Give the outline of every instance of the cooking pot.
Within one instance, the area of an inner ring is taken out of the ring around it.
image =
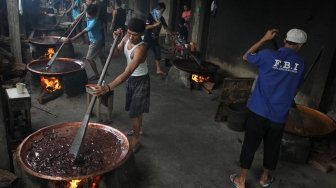
[[[44,156],[43,150],[39,153],[31,153],[34,147],[48,137],[58,137],[72,140],[81,124],[81,122],[68,122],[53,125],[40,129],[27,137],[22,142],[18,147],[16,153],[18,165],[26,172],[35,177],[50,180],[66,180],[83,179],[102,175],[116,168],[125,162],[131,152],[130,151],[129,143],[126,136],[118,130],[106,125],[95,123],[89,123],[86,135],[85,140],[93,143],[97,140],[110,140],[113,139],[114,145],[111,143],[105,143],[92,151],[88,151],[88,155],[95,152],[94,150],[99,150],[103,151],[101,154],[104,159],[100,168],[93,171],[88,170],[83,174],[72,176],[74,175],[52,175],[42,172],[38,172],[34,170],[37,165],[29,159],[31,155],[35,156]],[[70,147],[71,143],[63,145],[65,152]],[[66,168],[76,169],[75,165]],[[103,135],[94,135],[101,131]],[[63,163],[56,167],[63,166]],[[87,148],[81,148],[85,151]],[[108,135],[108,139],[104,135]],[[92,138],[96,138],[96,140],[92,140]]]
[[[333,120],[328,116],[319,111],[313,109],[302,105],[297,105],[297,108],[303,121],[303,125],[297,125],[293,119],[293,118],[290,114],[289,116],[286,123],[285,127],[285,131],[292,134],[300,136],[309,137],[319,137],[324,136],[330,134],[336,130],[336,125],[334,120]]]
[[[27,69],[32,72],[39,75],[52,76],[56,76],[73,73],[76,72],[83,70],[85,66],[84,62],[79,60],[67,58],[56,58],[52,65],[51,66],[48,70],[46,70],[47,64],[48,63],[50,59],[48,58],[44,58],[42,59],[34,60],[27,64]]]
[[[66,30],[68,27],[68,25],[61,25],[63,24],[55,25],[44,24],[42,25],[38,25],[32,26],[32,30],[35,31],[34,34],[34,36],[41,36],[45,35],[54,36],[62,35]]]
[[[59,57],[63,57],[74,58],[74,48],[71,41],[67,38],[66,37],[52,36],[38,36],[40,37],[35,37],[29,40],[33,58],[36,59],[42,56],[46,55],[46,52],[47,54],[49,48],[53,48],[55,52],[56,52],[63,42],[65,42],[64,46],[62,48],[59,52],[58,58]]]
[[[41,13],[40,17],[39,17],[40,19],[38,21],[40,26],[41,25],[55,25],[56,23],[57,14],[49,13]]]

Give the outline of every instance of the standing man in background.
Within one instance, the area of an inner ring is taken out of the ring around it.
[[[236,174],[230,175],[230,179],[234,186],[238,188],[245,188],[248,171],[252,164],[255,153],[262,141],[264,146],[263,170],[258,183],[263,187],[268,187],[275,179],[270,175],[270,171],[275,169],[277,164],[280,150],[281,141],[285,123],[289,113],[289,109],[292,105],[295,96],[299,87],[302,82],[305,68],[305,60],[296,53],[303,47],[307,39],[307,34],[303,31],[299,29],[292,29],[288,31],[284,43],[284,47],[277,50],[266,49],[258,51],[262,45],[271,40],[277,35],[278,30],[272,29],[267,31],[265,35],[257,42],[249,48],[243,57],[244,61],[257,66],[259,70],[258,78],[254,89],[248,101],[247,106],[249,110],[249,114],[246,123],[245,135],[240,157],[241,169],[240,175]]]
[[[161,56],[161,49],[159,43],[159,35],[162,27],[167,30],[168,27],[166,22],[163,16],[162,15],[166,8],[165,4],[161,2],[162,3],[158,3],[157,7],[150,12],[146,21],[146,30],[144,38],[144,40],[147,44],[149,48],[151,48],[154,54],[155,61],[156,67],[156,74],[166,75],[166,73],[162,71],[160,64]]]
[[[110,30],[115,31],[119,28],[121,28],[125,33],[126,29],[125,24],[126,18],[126,14],[127,14],[126,10],[121,7],[122,3],[121,4],[121,0],[116,0],[115,5],[115,7],[112,13],[112,18]]]
[[[103,67],[106,62],[105,52],[104,49],[102,31],[102,25],[99,19],[97,18],[98,8],[96,4],[91,4],[87,6],[86,10],[87,18],[86,23],[87,21],[87,27],[82,31],[75,36],[76,37],[71,38],[71,42],[75,40],[86,33],[88,33],[89,40],[90,42],[87,54],[86,59],[89,63],[95,75],[88,79],[91,81],[99,80],[99,74],[96,64],[94,60],[97,57],[99,57],[102,65]]]

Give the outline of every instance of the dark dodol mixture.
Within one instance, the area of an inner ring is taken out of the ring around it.
[[[111,166],[118,159],[121,154],[121,143],[115,135],[108,131],[97,129],[88,129],[83,143],[81,149],[79,157],[82,161],[74,163],[75,157],[68,152],[73,138],[73,136],[64,136],[57,134],[54,130],[44,135],[44,137],[39,140],[34,141],[31,148],[27,151],[26,160],[33,171],[46,175],[53,176],[79,176],[86,175],[106,169],[106,166]]]

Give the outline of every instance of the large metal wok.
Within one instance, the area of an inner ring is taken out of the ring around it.
[[[91,171],[86,174],[75,175],[77,176],[62,174],[64,175],[53,175],[47,174],[33,170],[37,164],[30,164],[32,163],[29,157],[33,149],[32,148],[42,140],[51,135],[55,135],[55,137],[70,138],[70,140],[74,137],[81,123],[79,122],[71,122],[67,123],[64,123],[52,125],[41,129],[33,133],[23,140],[21,144],[18,146],[16,154],[18,163],[21,168],[30,175],[40,178],[50,180],[66,180],[83,179],[102,175],[114,169],[124,163],[128,157],[130,153],[129,143],[126,136],[120,132],[120,131],[109,126],[96,123],[89,123],[86,136],[84,140],[89,141],[89,145],[93,138],[103,139],[107,136],[97,136],[97,131],[104,132],[110,139],[116,140],[114,145],[109,142],[108,143],[101,141],[102,145],[95,147],[96,149],[81,152],[88,152],[88,156],[95,151],[93,150],[99,150],[103,151],[101,155],[102,155],[104,160],[99,168],[94,171]],[[67,144],[61,146],[65,148],[65,153],[71,144],[71,141]],[[76,169],[75,165],[72,167],[71,165],[70,169]],[[89,165],[94,165],[96,164],[89,163]],[[64,166],[62,163],[58,166]],[[60,145],[60,143],[56,143],[56,145]],[[113,135],[111,139],[110,135]],[[84,147],[83,150],[87,150]]]
[[[56,58],[55,62],[52,65],[48,70],[46,70],[47,64],[48,63],[50,59],[49,58],[46,58],[42,59],[34,60],[27,64],[27,69],[30,71],[39,75],[53,76],[57,76],[76,72],[80,71],[85,68],[85,63],[82,61],[74,59],[66,58]]]
[[[300,136],[309,137],[319,137],[324,136],[330,134],[336,130],[336,123],[331,118],[324,114],[318,111],[308,107],[301,105],[297,105],[297,108],[303,121],[303,125],[296,125],[295,122],[291,116],[288,117],[285,127],[285,131],[292,134]]]
[[[184,71],[191,73],[198,74],[211,74],[217,71],[219,67],[209,62],[203,61],[199,62],[201,63],[199,65],[195,60],[191,59],[178,59],[173,61],[173,65],[177,68]]]
[[[42,56],[46,55],[46,52],[47,54],[49,48],[54,48],[52,49],[56,52],[62,44],[64,41],[64,45],[62,48],[59,53],[59,57],[61,57],[74,58],[75,54],[74,52],[74,48],[71,41],[67,37],[53,36],[38,36],[40,37],[35,37],[30,39],[29,42],[31,46],[32,55],[34,59],[36,59]]]

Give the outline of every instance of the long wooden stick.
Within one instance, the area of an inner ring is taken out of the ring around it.
[[[78,155],[84,138],[87,128],[92,110],[97,98],[98,97],[94,95],[91,99],[91,100],[86,112],[81,125],[77,132],[75,137],[70,148],[69,153],[75,155],[76,159],[78,158]],[[101,74],[99,80],[97,84],[99,86],[102,84],[104,77],[110,62],[113,54],[115,50],[116,45],[119,38],[118,36],[114,41],[110,50],[109,55],[107,59]]]
[[[64,40],[64,41],[53,56],[49,61],[47,64],[46,68],[44,69],[47,70],[51,67],[51,66],[55,60],[58,55],[59,52],[67,41],[68,40]],[[81,16],[75,24],[70,32],[66,38],[67,39],[68,39],[77,26],[80,21],[84,16],[86,14],[82,14]],[[58,41],[63,37],[61,37],[56,41]]]

